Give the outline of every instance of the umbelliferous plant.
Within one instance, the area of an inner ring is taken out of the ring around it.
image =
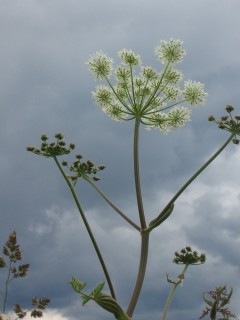
[[[109,288],[109,294],[102,293],[104,284],[100,283],[96,288],[89,293],[84,292],[86,284],[73,276],[70,283],[74,290],[79,293],[84,304],[90,300],[94,300],[101,307],[111,313],[119,320],[127,320],[133,317],[134,311],[143,285],[148,258],[149,237],[151,232],[162,224],[172,213],[177,199],[191,183],[224,149],[231,141],[238,143],[237,137],[240,133],[239,115],[233,118],[231,114],[233,108],[226,107],[228,114],[218,121],[212,116],[208,119],[216,122],[220,128],[230,132],[228,139],[186,182],[165,205],[159,212],[152,221],[148,221],[144,208],[144,199],[142,195],[139,161],[139,126],[145,126],[147,130],[156,128],[165,133],[181,128],[190,120],[190,115],[194,106],[204,104],[208,95],[204,90],[204,85],[199,82],[189,80],[182,82],[183,74],[174,67],[181,62],[186,53],[180,40],[171,39],[167,41],[161,41],[155,50],[155,54],[163,68],[159,71],[151,67],[142,65],[140,56],[132,51],[124,49],[119,52],[120,65],[115,67],[112,59],[100,51],[90,57],[87,63],[96,80],[101,81],[93,94],[94,100],[106,114],[116,121],[134,121],[133,138],[133,156],[134,176],[138,222],[133,221],[128,215],[115,205],[99,187],[99,173],[106,168],[103,164],[97,165],[92,161],[83,159],[82,153],[76,153],[75,158],[70,163],[68,159],[59,160],[60,156],[65,156],[71,153],[75,148],[75,144],[71,143],[67,144],[62,133],[55,134],[55,140],[51,142],[46,134],[42,134],[40,147],[29,146],[26,150],[53,160],[56,164],[69,188],[93,245],[97,255]],[[136,280],[128,306],[126,310],[121,307],[116,295],[112,280],[100,249],[89,224],[78,196],[76,185],[79,180],[83,180],[91,185],[95,190],[108,204],[119,215],[141,235],[141,250]],[[184,250],[183,257],[179,254],[175,258],[175,263],[182,263],[186,266],[181,274],[183,276],[188,266],[192,264],[205,262],[205,256],[197,256],[188,245]],[[162,318],[165,319],[172,296],[182,277],[175,281],[167,280],[173,284],[174,289],[169,298]]]

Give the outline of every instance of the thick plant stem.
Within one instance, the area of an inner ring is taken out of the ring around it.
[[[137,202],[139,215],[142,230],[146,228],[146,224],[143,205],[142,199],[141,186],[140,180],[139,165],[139,134],[140,118],[136,118],[135,120],[134,137],[134,155],[133,153],[134,161],[134,171],[135,185]]]
[[[57,157],[55,155],[53,158],[65,180],[66,181],[74,199],[79,212],[86,228],[93,245],[101,265],[107,281],[111,294],[112,298],[116,299],[116,298],[112,283],[107,269],[103,258],[97,244],[90,227],[84,213],[79,201],[74,190],[74,188],[67,177],[58,161]]]
[[[86,176],[87,177],[83,177],[101,196],[117,213],[131,225],[136,229],[139,231],[141,231],[141,228],[125,215],[119,208],[114,205],[104,193]]]
[[[146,269],[148,256],[149,238],[149,232],[146,231],[141,233],[141,253],[138,274],[134,290],[128,307],[127,312],[126,312],[129,317],[132,317],[134,311],[140,294],[144,280]]]
[[[132,317],[135,308],[141,291],[144,280],[146,269],[148,256],[149,238],[149,231],[142,231],[146,228],[146,224],[142,199],[140,179],[139,166],[139,153],[138,149],[139,141],[139,133],[140,119],[136,118],[135,122],[134,135],[134,172],[135,182],[136,194],[139,216],[142,230],[141,235],[141,253],[138,273],[135,285],[133,292],[127,311],[128,317]]]
[[[174,196],[165,207],[160,214],[167,211],[177,199],[185,190],[197,177],[197,176],[201,174],[210,163],[222,152],[231,141],[235,135],[236,134],[232,133],[225,143],[218,149],[216,153],[214,153],[212,157],[211,157],[201,166],[199,170],[198,169],[192,177],[180,188]]]

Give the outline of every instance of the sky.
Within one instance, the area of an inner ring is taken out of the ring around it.
[[[155,217],[183,184],[228,138],[228,133],[219,130],[215,124],[208,121],[208,116],[214,114],[218,118],[225,114],[224,107],[228,104],[235,106],[235,112],[239,115],[240,25],[240,2],[236,0],[225,1],[219,0],[150,0],[146,1],[136,0],[79,0],[0,0],[0,111],[0,245],[2,246],[11,232],[16,229],[18,241],[23,251],[24,263],[30,263],[29,275],[25,278],[13,281],[9,290],[8,308],[17,302],[27,307],[34,296],[47,296],[52,300],[44,319],[61,320],[77,320],[112,319],[112,315],[107,313],[91,302],[83,307],[78,295],[72,291],[68,282],[74,275],[88,284],[87,290],[91,291],[104,277],[91,243],[66,185],[52,159],[38,157],[26,151],[28,145],[39,146],[41,134],[45,133],[51,137],[58,132],[62,132],[66,141],[75,143],[77,151],[97,164],[106,164],[98,185],[104,193],[136,222],[138,221],[134,187],[132,155],[133,122],[115,122],[102,112],[92,99],[92,94],[97,84],[85,63],[91,54],[101,50],[106,53],[119,63],[117,52],[123,48],[130,49],[141,55],[143,64],[161,68],[154,54],[154,50],[161,40],[167,40],[171,37],[183,40],[187,55],[178,67],[184,74],[184,80],[190,79],[204,83],[209,96],[206,105],[194,108],[190,122],[182,128],[164,135],[158,130],[146,131],[143,126],[140,131],[140,163],[143,199],[148,223]],[[225,283],[234,290],[230,309],[240,317],[238,298],[240,293],[240,258],[239,254],[240,206],[240,147],[231,143],[224,151],[185,192],[175,204],[175,208],[169,219],[151,233],[148,265],[144,286],[133,319],[160,319],[171,286],[166,280],[166,271],[173,280],[181,272],[181,267],[172,263],[174,253],[187,245],[200,252],[206,253],[207,259],[205,265],[189,267],[182,287],[178,288],[172,303],[168,319],[198,319],[204,306],[201,294]],[[83,208],[106,260],[121,306],[126,309],[133,288],[139,261],[140,239],[139,233],[119,217],[99,196],[89,185],[81,181],[76,188]],[[0,278],[2,288],[6,273],[1,269]]]

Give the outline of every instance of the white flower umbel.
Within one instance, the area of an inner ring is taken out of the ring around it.
[[[205,92],[204,91],[204,84],[200,83],[201,82],[196,82],[189,80],[190,81],[185,81],[184,86],[183,94],[184,100],[190,104],[190,105],[205,104],[208,94]]]
[[[118,54],[121,60],[121,64],[114,69],[115,82],[113,85],[110,79],[113,61],[101,51],[90,57],[88,62],[89,68],[98,80],[105,80],[106,85],[97,86],[96,90],[93,94],[96,103],[101,106],[102,110],[115,120],[119,121],[124,120],[138,119],[139,123],[145,124],[148,128],[159,128],[163,133],[182,126],[190,120],[190,110],[185,107],[175,107],[185,102],[190,106],[204,103],[208,94],[204,92],[204,85],[198,82],[186,81],[182,90],[180,86],[180,81],[183,77],[182,73],[174,68],[175,64],[181,62],[183,57],[186,53],[182,46],[182,41],[171,39],[168,41],[161,41],[155,52],[161,63],[165,64],[162,70],[158,71],[148,66],[141,66],[141,59],[139,55],[130,50],[122,49]]]
[[[123,64],[134,66],[140,65],[141,61],[140,55],[136,54],[131,50],[128,50],[124,49],[120,51],[119,50],[118,54],[121,59]]]
[[[113,60],[106,55],[106,54],[101,51],[99,51],[90,57],[87,63],[89,66],[89,70],[93,73],[97,80],[98,79],[103,79],[111,76],[112,70]]]
[[[191,110],[185,107],[173,107],[169,113],[157,112],[153,114],[149,117],[144,120],[148,130],[152,129],[153,128],[157,128],[161,130],[162,132],[166,133],[173,129],[179,128],[183,126],[188,122],[191,121],[190,116]]]
[[[160,45],[156,47],[155,52],[159,60],[162,64],[167,64],[169,63],[173,64],[180,63],[185,55],[186,55],[186,51],[182,48],[183,41],[177,40],[170,38],[170,40],[168,41],[163,41],[165,40],[160,41]]]

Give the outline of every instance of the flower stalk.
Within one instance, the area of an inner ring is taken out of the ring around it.
[[[116,297],[112,283],[110,276],[108,271],[101,253],[94,236],[87,220],[79,201],[74,189],[73,185],[71,183],[63,170],[56,156],[52,156],[55,162],[66,182],[71,192],[81,217],[83,221],[85,226],[93,245],[101,265],[109,287],[109,289],[113,298],[116,299]]]

